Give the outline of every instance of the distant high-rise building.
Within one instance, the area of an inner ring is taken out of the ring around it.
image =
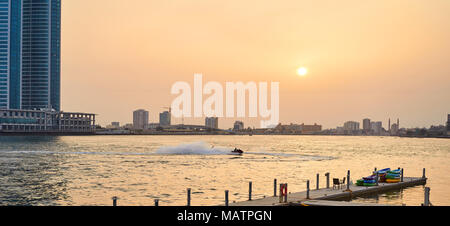
[[[206,117],[205,120],[205,127],[207,128],[218,129],[218,117]]]
[[[0,0],[0,109],[39,109],[43,108],[48,109],[52,108],[58,111],[60,110],[60,69],[61,63],[60,59],[61,37],[61,0]]]
[[[367,118],[365,119],[363,119],[363,130],[366,131],[366,132],[371,130],[371,120]]]
[[[382,131],[382,122],[380,121],[376,121],[378,122],[371,122],[371,130],[373,131],[374,135],[380,135]]]
[[[244,128],[244,123],[241,121],[235,121],[234,125],[233,130],[237,131],[245,129]]]
[[[149,121],[149,112],[145,110],[141,109],[140,109],[133,112],[133,128],[136,129],[146,129]]]
[[[447,131],[450,132],[450,114],[448,114],[447,125]]]
[[[344,123],[344,130],[347,131],[354,132],[359,130],[360,126],[359,122],[349,121],[348,121]]]
[[[165,126],[170,126],[171,124],[171,112],[167,111],[163,111],[165,112],[160,113],[159,118],[160,126],[164,127]]]

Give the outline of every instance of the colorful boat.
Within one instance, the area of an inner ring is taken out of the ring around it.
[[[388,179],[400,179],[401,176],[398,174],[388,174],[390,173],[386,174],[385,178]]]
[[[372,176],[364,177],[363,176],[363,180],[375,180],[376,175],[370,175]]]
[[[364,184],[364,180],[360,179],[358,181],[357,179],[356,185],[359,186],[363,186]]]
[[[392,183],[396,183],[400,182],[401,174],[401,169],[399,169],[391,170],[390,168],[386,168],[377,171],[373,171],[373,174],[370,176],[364,177],[361,179],[357,180],[356,185],[359,186],[376,186],[377,179],[376,177],[378,173],[378,182]]]
[[[364,180],[364,183],[376,183],[376,180]]]
[[[400,179],[386,179],[386,182],[389,183],[396,183],[400,182]]]
[[[386,173],[390,174],[400,174],[401,172],[401,170],[399,169],[395,169],[397,170],[391,170]]]
[[[390,172],[390,168],[386,168],[384,169],[383,169],[376,171],[373,172],[374,175],[378,172],[379,175],[387,173],[389,170]]]

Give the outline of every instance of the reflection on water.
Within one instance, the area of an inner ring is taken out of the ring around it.
[[[406,198],[405,197],[417,195],[418,197],[416,198],[420,199],[420,194],[422,194],[422,200],[417,200],[423,202],[424,190],[425,186],[430,186],[428,185],[420,185],[422,186],[411,187],[389,191],[385,193],[381,194],[375,194],[367,195],[353,199],[352,201],[354,202],[361,203],[377,203],[395,205],[399,206],[400,205],[405,205],[407,204],[402,201]],[[422,202],[419,202],[419,206],[420,204]]]
[[[68,196],[66,191],[67,183],[67,179],[63,177],[64,172],[60,170],[59,163],[65,161],[66,156],[60,156],[52,154],[30,155],[25,155],[21,153],[11,153],[4,156],[3,150],[14,149],[18,143],[27,143],[31,145],[37,145],[41,147],[45,146],[53,142],[57,142],[58,138],[46,137],[31,137],[28,139],[21,137],[1,137],[1,141],[2,151],[0,151],[0,205],[57,205],[59,201],[67,200]]]
[[[448,160],[450,160],[450,139],[426,139],[387,137],[290,136],[91,136],[37,137],[0,137],[0,205],[111,205],[111,196],[119,196],[119,205],[152,205],[155,198],[160,199],[160,205],[186,205],[186,188],[192,188],[192,205],[215,205],[223,203],[224,190],[230,190],[230,201],[246,200],[249,180],[253,182],[253,197],[258,198],[272,194],[274,177],[281,183],[289,183],[290,192],[305,190],[305,182],[309,179],[315,188],[315,174],[321,174],[321,188],[325,185],[325,173],[330,172],[332,177],[344,177],[349,168],[354,182],[357,178],[369,175],[373,168],[401,167],[405,169],[405,176],[421,176],[422,168],[427,167],[428,185],[431,189],[431,202],[435,205],[450,205],[450,198],[448,191],[450,181]],[[396,190],[383,194],[357,198],[352,202],[363,202],[399,205],[420,205],[423,201],[424,185],[400,190]],[[235,146],[245,151],[243,156],[228,155]]]

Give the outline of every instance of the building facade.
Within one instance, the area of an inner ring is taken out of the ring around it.
[[[205,120],[205,127],[208,128],[214,129],[218,129],[218,117],[206,117]]]
[[[346,121],[348,122],[345,122],[343,127],[345,131],[352,132],[358,131],[360,127],[360,126],[359,122],[350,121]]]
[[[315,123],[314,125],[308,125],[302,124],[301,126],[301,130],[302,134],[313,134],[321,131],[322,130],[322,126]]]
[[[322,130],[322,126],[315,123],[316,124],[311,125],[307,125],[303,123],[301,124],[294,124],[292,123],[288,125],[283,125],[280,123],[273,129],[278,133],[284,133],[303,134],[313,134],[321,131]]]
[[[170,126],[171,124],[171,112],[167,111],[163,111],[165,112],[160,113],[159,118],[160,126],[165,127]]]
[[[375,122],[371,122],[371,130],[372,130],[374,135],[379,135],[381,134],[383,129],[382,127],[382,123],[381,121],[377,121]]]
[[[66,132],[89,133],[95,132],[96,128],[95,126],[96,114],[84,113],[66,112],[51,110],[20,110],[0,109],[0,132],[4,133],[27,132]]]
[[[244,123],[241,121],[235,121],[233,128],[234,131],[239,131],[244,129]]]
[[[51,109],[60,110],[60,79],[61,17],[61,0],[0,0],[0,109]]]
[[[363,130],[367,132],[371,130],[371,120],[367,118],[365,119],[363,119]]]
[[[146,129],[149,122],[149,112],[145,110],[141,109],[140,109],[133,112],[133,128],[136,129]]]

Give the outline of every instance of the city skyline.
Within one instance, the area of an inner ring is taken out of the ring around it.
[[[445,122],[445,116],[443,117],[444,121],[438,124],[423,126],[425,127],[410,127],[400,126],[400,118],[398,118],[394,121],[391,122],[391,118],[388,118],[386,123],[382,120],[367,118],[363,118],[358,121],[351,120],[343,121],[333,127],[323,127],[323,130],[337,129],[341,128],[346,130],[365,131],[373,131],[376,133],[381,133],[383,129],[386,131],[390,131],[392,126],[394,126],[398,129],[425,128],[429,128],[433,126],[445,126],[450,128],[450,114],[446,114],[447,118]],[[196,124],[180,122],[172,123],[172,116],[169,111],[158,112],[159,120],[154,121],[150,120],[151,112],[145,109],[138,109],[133,112],[133,122],[128,122],[122,123],[117,121],[113,121],[105,125],[100,125],[106,127],[111,126],[114,128],[113,124],[134,125],[136,117],[136,112],[145,112],[146,116],[145,122],[139,123],[141,124],[140,129],[144,129],[145,125],[149,126],[157,124],[161,126],[180,125],[204,125],[207,127],[212,127],[209,125],[215,124],[214,128],[223,129],[232,129],[236,127],[236,123],[241,123],[245,126],[246,121],[241,119],[236,119],[231,127],[219,126],[222,122],[218,123],[222,118],[218,117],[206,117],[202,118],[203,122]],[[283,123],[280,122],[279,125],[294,125],[305,124],[304,122],[296,123],[291,122]],[[261,127],[252,126],[242,127],[245,129],[249,127],[258,129]],[[311,124],[318,124],[322,127],[319,122],[315,122]]]
[[[450,99],[449,63],[450,55],[450,30],[441,28],[450,26],[450,1],[437,0],[432,4],[421,1],[388,1],[366,2],[349,0],[340,2],[330,1],[286,1],[282,4],[273,4],[269,1],[229,1],[225,2],[199,1],[188,3],[181,1],[168,2],[136,0],[135,4],[114,0],[106,3],[81,0],[77,1],[63,1],[62,32],[64,43],[62,65],[63,74],[62,85],[63,108],[99,113],[99,123],[104,126],[112,121],[131,122],[130,111],[143,107],[153,112],[159,112],[161,106],[167,106],[175,98],[170,93],[170,86],[177,81],[191,81],[193,73],[203,73],[205,81],[216,81],[222,83],[229,81],[280,81],[280,123],[321,123],[324,128],[333,128],[345,121],[366,118],[381,119],[385,125],[388,118],[402,118],[402,127],[425,127],[443,123],[442,117],[450,111],[448,103]],[[260,119],[220,118],[220,127],[232,128],[235,120],[244,120],[247,126],[258,127]],[[203,124],[203,119],[184,118],[185,124]],[[296,72],[299,67],[308,68],[306,76],[298,76]],[[181,123],[181,118],[173,118],[172,124]],[[157,114],[152,114],[150,121],[157,122]],[[82,17],[78,16],[80,11],[85,12]]]

